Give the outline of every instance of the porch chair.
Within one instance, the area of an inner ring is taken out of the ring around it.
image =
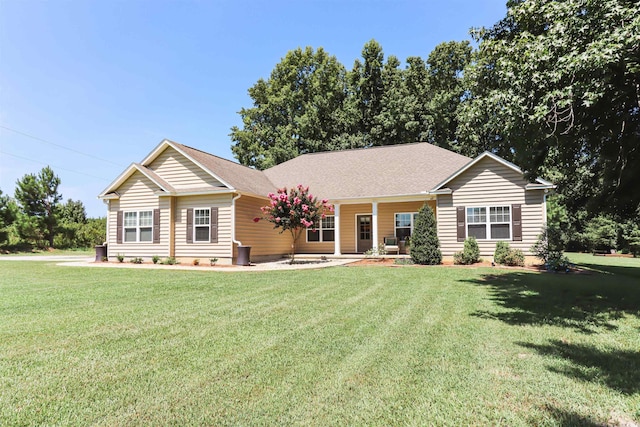
[[[393,236],[391,237],[385,237],[384,240],[385,250],[386,248],[387,253],[392,252],[394,252],[399,255],[399,248],[398,241],[397,237]]]

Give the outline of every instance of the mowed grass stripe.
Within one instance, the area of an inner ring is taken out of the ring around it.
[[[613,416],[640,419],[640,377],[631,370],[640,358],[640,308],[634,274],[550,275],[484,268],[335,268],[313,271],[236,274],[195,271],[89,269],[6,262],[0,285],[0,425],[450,425],[577,425],[593,422],[604,423]]]

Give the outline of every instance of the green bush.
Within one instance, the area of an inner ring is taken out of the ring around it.
[[[508,253],[504,257],[502,264],[509,266],[524,266],[525,257],[523,252],[519,249],[509,249]]]
[[[411,236],[411,248],[410,253],[412,261],[416,264],[427,265],[436,265],[442,263],[442,255],[439,246],[439,240],[437,236],[437,229],[435,216],[433,211],[426,203],[417,214],[413,232]]]
[[[153,254],[152,259],[153,264],[157,264],[160,260],[160,257],[158,255],[154,255]]]
[[[494,254],[494,262],[498,264],[510,266],[524,266],[524,255],[522,251],[518,249],[511,249],[508,242],[504,241],[497,241],[496,244],[496,248]]]
[[[505,241],[498,241],[496,244],[496,248],[494,254],[494,262],[497,264],[505,264],[504,259],[505,261],[505,257],[509,254],[510,250],[509,243]]]
[[[594,218],[593,218],[587,223],[584,234],[584,237],[588,245],[592,250],[607,251],[617,248],[617,240],[620,226],[614,219],[604,216],[599,216]]]
[[[562,236],[562,230],[558,227],[550,223],[549,225],[545,226],[542,233],[538,237],[538,239],[531,249],[534,255],[545,263],[547,270],[554,271],[565,271],[569,266],[569,260],[563,253],[564,244]]]
[[[130,262],[134,264],[141,264],[143,263],[143,259],[140,257],[135,257],[131,259]]]
[[[471,264],[479,262],[480,258],[480,251],[475,237],[468,237],[464,243],[463,251],[454,253],[454,264],[458,264],[465,265]]]

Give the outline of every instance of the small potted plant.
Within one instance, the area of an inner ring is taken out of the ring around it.
[[[210,258],[210,264],[211,266],[215,266],[216,262],[217,264],[218,258]]]

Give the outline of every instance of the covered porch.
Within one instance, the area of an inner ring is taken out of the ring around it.
[[[321,226],[315,231],[308,230],[305,236],[301,236],[300,240],[297,246],[297,253],[306,255],[361,256],[367,251],[384,243],[386,237],[397,237],[399,249],[397,256],[406,254],[405,241],[412,233],[416,215],[426,202],[435,212],[436,206],[435,196],[425,194],[424,196],[386,198],[382,200],[342,200],[332,201],[334,208],[333,216],[329,216],[323,220]]]

